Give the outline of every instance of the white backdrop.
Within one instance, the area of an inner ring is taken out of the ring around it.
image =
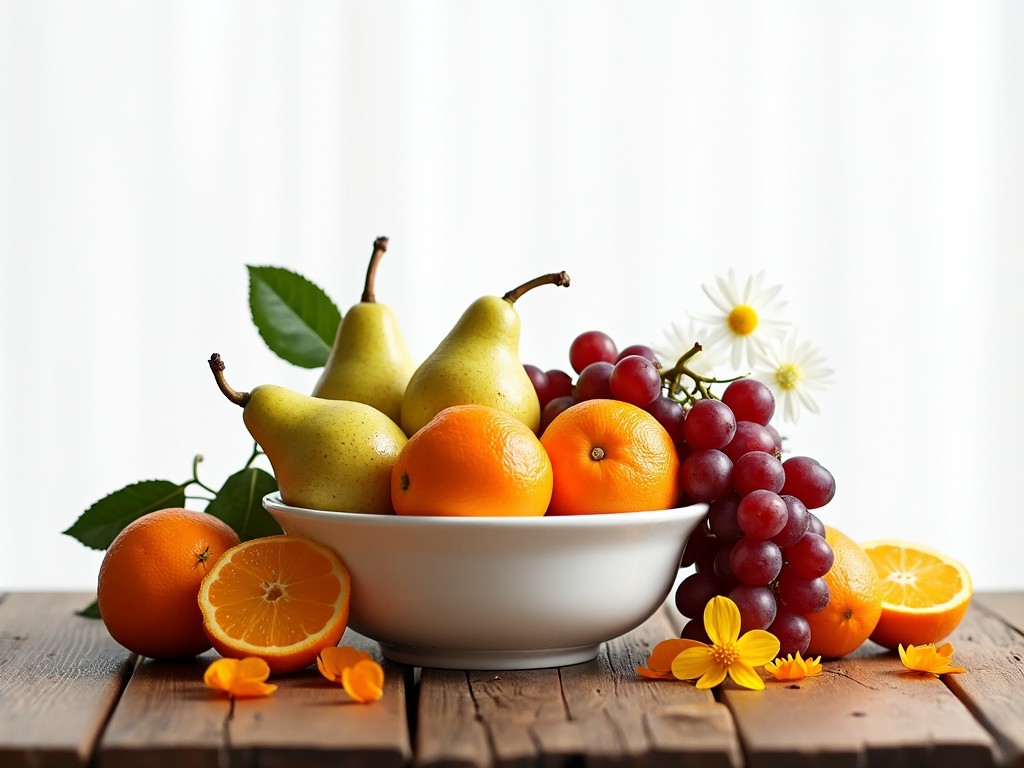
[[[130,482],[151,477],[185,480],[194,454],[203,453],[202,477],[215,486],[247,459],[251,443],[236,410],[217,393],[205,362],[211,352],[222,352],[235,388],[274,382],[309,390],[319,372],[292,368],[267,350],[248,317],[246,264],[286,266],[318,282],[345,309],[357,300],[372,238],[389,234],[392,245],[379,273],[378,298],[396,310],[415,356],[425,356],[471,300],[556,269],[570,272],[572,288],[540,290],[521,300],[523,358],[545,367],[566,367],[568,342],[582,329],[603,328],[624,344],[661,341],[663,328],[709,306],[699,287],[731,268],[782,284],[789,319],[823,351],[836,373],[818,416],[806,416],[789,434],[792,451],[814,455],[836,475],[840,491],[821,517],[858,539],[903,536],[962,558],[982,588],[1019,587],[1020,361],[1024,103],[1024,5],[1011,2],[477,2],[224,3],[0,0],[0,588],[93,588],[100,556],[60,533],[94,500]]]

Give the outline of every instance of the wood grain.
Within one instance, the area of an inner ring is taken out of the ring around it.
[[[851,657],[824,663],[823,674],[795,683],[767,682],[765,692],[742,690],[730,684],[724,685],[720,696],[734,714],[749,768],[871,766],[881,768],[900,766],[994,766],[994,740],[938,678],[907,672],[897,655],[869,642]]]
[[[228,750],[235,759],[243,757],[262,768],[281,766],[369,766],[389,768],[406,765],[411,758],[411,745],[408,728],[405,692],[406,667],[383,661],[377,644],[349,630],[340,642],[368,652],[384,665],[385,673],[384,695],[379,701],[363,704],[350,700],[342,687],[325,679],[314,666],[298,674],[273,680],[281,687],[271,697],[237,703],[227,728]]]
[[[177,766],[216,768],[221,765],[314,766],[372,765],[385,767],[406,765],[411,755],[406,716],[404,670],[395,664],[385,667],[385,695],[381,700],[365,705],[350,701],[342,688],[324,679],[315,668],[270,680],[280,688],[269,697],[232,701],[223,694],[207,689],[202,681],[204,669],[218,656],[211,651],[196,659],[179,663],[144,661],[134,675],[99,747],[99,765],[103,768]],[[379,655],[376,644],[350,632],[341,641]]]
[[[943,681],[993,736],[997,744],[1000,764],[1010,766],[1024,766],[1024,653],[1024,636],[1013,626],[1020,626],[1018,612],[1024,602],[1020,594],[1013,600],[984,600],[972,606],[964,620],[950,639],[955,648],[954,661],[967,669],[967,673],[943,676]],[[1010,610],[1009,626],[999,614],[993,611],[992,607]]]
[[[90,602],[92,595],[65,593],[16,593],[5,595],[0,605],[0,764],[5,768],[82,766],[88,762],[94,745],[131,672],[135,657],[112,640],[100,621],[77,616],[74,612]]]
[[[596,660],[557,669],[468,673],[424,669],[420,680],[416,749],[416,766],[481,766],[574,765],[584,760],[588,766],[702,765],[734,768],[740,764],[738,740],[727,710],[715,702],[711,693],[677,681],[648,681],[637,676],[636,665],[645,662],[654,643],[676,634],[665,615],[661,612],[632,634],[605,644]]]

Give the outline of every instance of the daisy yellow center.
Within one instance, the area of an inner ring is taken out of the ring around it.
[[[779,387],[783,390],[793,390],[797,388],[799,383],[802,378],[802,373],[799,367],[792,363],[786,363],[778,367],[775,373],[775,377]]]
[[[733,643],[725,643],[725,644],[712,646],[711,653],[711,657],[716,664],[722,667],[728,667],[738,660],[740,656]]]
[[[758,324],[758,316],[756,311],[751,307],[747,305],[736,305],[729,313],[727,320],[730,329],[735,335],[742,336],[746,336],[754,332]]]

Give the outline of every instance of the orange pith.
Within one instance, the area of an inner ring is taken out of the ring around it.
[[[554,473],[554,483],[549,514],[594,514],[666,509],[676,505],[680,498],[678,454],[670,436],[651,414],[633,405],[619,401],[596,399],[577,403],[559,414],[547,427],[541,437],[541,442],[550,457]]]
[[[192,656],[209,649],[211,645],[203,630],[202,616],[195,601],[202,580],[223,553],[240,541],[228,524],[206,513],[176,507],[149,513],[128,524],[107,548],[99,570],[97,600],[104,623],[114,639],[129,650],[153,658],[178,658]]]
[[[826,540],[833,550],[834,563],[824,578],[829,588],[829,602],[823,610],[806,617],[811,629],[811,640],[806,655],[838,658],[854,651],[868,638],[877,625],[882,608],[878,574],[868,554],[854,541],[833,527],[826,525]]]
[[[521,422],[503,411],[483,405],[457,405],[443,410],[411,437],[400,453],[392,472],[391,491],[394,508],[399,515],[448,516],[539,516],[545,513],[551,495],[552,471],[548,457],[536,435]]]
[[[350,577],[341,560],[327,547],[300,536],[271,536],[242,543],[228,551],[203,581],[198,598],[204,621],[204,627],[214,647],[224,656],[238,658],[257,656],[265,659],[274,674],[292,672],[310,665],[323,648],[337,644],[345,630],[349,612]]]
[[[911,644],[918,645],[938,642],[951,633],[966,614],[972,594],[972,583],[966,568],[954,559],[926,546],[904,541],[882,540],[862,544],[874,563],[880,575],[880,591],[883,602],[881,619],[870,639],[888,648]]]

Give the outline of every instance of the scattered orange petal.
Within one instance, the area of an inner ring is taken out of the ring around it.
[[[371,659],[370,654],[349,646],[331,646],[321,650],[317,658],[317,666],[322,675],[332,682],[341,683],[344,669],[355,666],[358,662]]]
[[[278,686],[265,682],[271,672],[266,661],[257,657],[248,657],[240,660],[229,658],[217,659],[209,665],[204,674],[204,683],[210,688],[223,691],[236,698],[243,698],[267,696],[276,691]]]
[[[317,659],[318,668],[323,676],[331,681],[342,685],[351,699],[362,703],[375,701],[383,695],[384,672],[382,667],[368,653],[349,646],[323,648]]]
[[[636,670],[639,675],[651,679],[675,679],[671,668],[672,662],[679,653],[688,648],[705,645],[697,641],[680,638],[670,638],[656,644],[649,655],[646,667],[637,665]]]
[[[798,650],[795,656],[791,653],[785,657],[779,657],[765,665],[764,669],[772,675],[777,681],[795,681],[820,674],[822,670],[820,663],[821,656],[804,659]]]
[[[951,658],[954,650],[951,643],[946,643],[937,648],[932,644],[919,646],[909,645],[905,648],[902,644],[898,644],[898,651],[902,662],[907,669],[917,672],[937,675],[966,672],[965,668],[951,665]]]
[[[363,703],[375,701],[383,695],[384,672],[380,664],[370,658],[358,662],[354,666],[345,668],[342,673],[342,683],[347,694],[354,700]]]

